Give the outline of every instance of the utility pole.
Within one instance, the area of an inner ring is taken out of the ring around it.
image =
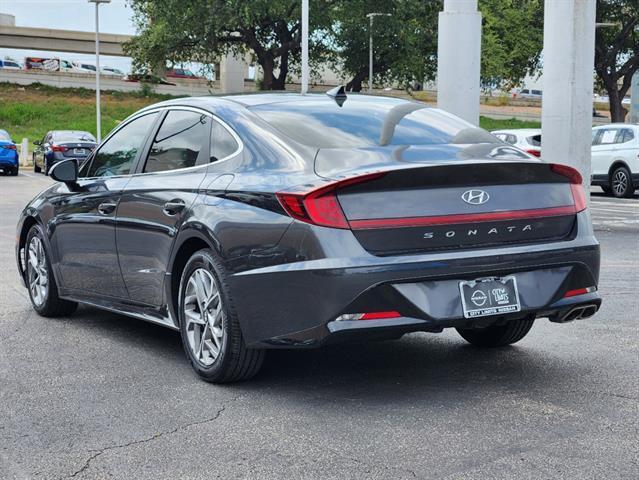
[[[301,86],[301,92],[304,96],[308,91],[309,77],[309,58],[308,47],[309,25],[309,0],[302,0],[302,63]]]
[[[100,75],[101,71],[100,66],[99,39],[99,7],[101,3],[107,4],[111,2],[111,0],[88,0],[90,3],[95,3],[95,28],[96,62],[96,135],[99,144],[101,141],[101,108],[100,85]]]
[[[385,16],[389,17],[392,15],[388,13],[370,13],[365,16],[369,19],[369,72],[368,90],[370,94],[372,92],[373,84],[373,64],[374,60],[373,55],[373,33],[374,17],[379,16]]]

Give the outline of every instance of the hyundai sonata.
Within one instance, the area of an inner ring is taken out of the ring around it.
[[[601,302],[597,289],[600,250],[592,230],[581,175],[568,165],[548,164],[443,111],[400,99],[344,94],[341,89],[325,95],[263,94],[171,100],[143,109],[120,124],[80,167],[73,159],[53,164],[50,174],[57,182],[25,207],[17,228],[17,262],[35,310],[42,316],[70,315],[80,303],[154,322],[180,331],[185,352],[198,375],[211,382],[230,382],[252,377],[262,365],[266,348],[311,348],[342,340],[396,338],[413,331],[439,332],[452,326],[470,343],[482,347],[500,347],[522,340],[538,317],[561,323],[594,315]]]

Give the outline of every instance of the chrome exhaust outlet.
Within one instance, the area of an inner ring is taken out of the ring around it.
[[[561,317],[554,321],[558,323],[564,323],[587,318],[592,317],[597,311],[597,305],[587,305],[585,306],[580,306],[576,307],[569,311]]]
[[[583,319],[588,318],[593,316],[597,311],[597,307],[594,305],[591,305],[584,307],[580,317],[578,318]]]

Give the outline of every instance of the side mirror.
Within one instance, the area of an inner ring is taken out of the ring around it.
[[[37,146],[41,145],[41,142],[39,140],[35,140],[34,142],[33,140],[33,144]]]
[[[78,178],[78,164],[76,159],[69,159],[54,164],[49,171],[50,177],[56,181],[64,183],[68,185],[75,185]]]

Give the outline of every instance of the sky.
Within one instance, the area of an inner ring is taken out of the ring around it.
[[[16,26],[33,27],[39,27],[85,31],[95,32],[95,6],[87,0],[0,0],[0,13],[15,15]],[[132,20],[132,10],[127,5],[125,0],[111,0],[111,4],[104,4],[100,6],[100,31],[105,33],[122,34],[134,34],[135,30]],[[0,59],[9,56],[22,62],[25,56],[61,57],[72,61],[77,60],[95,63],[95,55],[89,55],[0,48]],[[131,62],[129,58],[101,56],[101,65],[118,68],[126,72],[130,71]]]

